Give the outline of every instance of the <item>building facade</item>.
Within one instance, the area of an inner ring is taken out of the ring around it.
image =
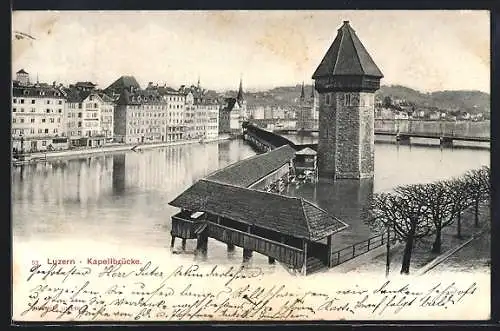
[[[23,153],[66,149],[68,146],[68,139],[66,133],[64,114],[65,104],[65,97],[59,87],[42,84],[27,85],[14,82],[13,87],[11,129],[12,141],[12,148],[14,153]],[[29,77],[25,80],[29,83]]]
[[[64,90],[66,99],[65,116],[66,129],[70,142],[70,147],[98,147],[113,141],[114,129],[114,104],[111,98],[103,93],[91,88],[79,86],[78,83]]]
[[[130,92],[125,88],[117,101],[114,111],[114,131],[115,141],[120,143],[139,144],[146,143],[163,142],[167,141],[167,129],[169,116],[167,97],[153,91],[138,91]]]

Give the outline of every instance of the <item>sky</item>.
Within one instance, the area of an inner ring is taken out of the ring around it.
[[[92,81],[104,88],[123,75],[134,75],[143,88],[149,81],[174,87],[184,84],[196,84],[199,77],[203,87],[216,90],[237,89],[241,76],[245,90],[258,90],[311,82],[311,76],[336,36],[343,21],[348,20],[363,44],[384,75],[381,83],[387,85],[396,84],[403,85],[425,92],[440,90],[478,90],[490,93],[490,17],[488,11],[422,11],[383,11],[379,10],[351,11],[299,11],[105,11],[80,12],[72,11],[13,11],[12,29],[33,36],[36,40],[12,38],[12,74],[23,68],[30,73],[31,79],[50,83],[54,81],[66,84],[78,81]]]

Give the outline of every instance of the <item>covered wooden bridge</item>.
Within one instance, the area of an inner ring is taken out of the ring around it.
[[[307,273],[329,266],[333,235],[347,227],[345,223],[330,215],[326,211],[303,199],[225,184],[203,179],[194,184],[169,204],[182,210],[172,217],[172,238],[179,237],[185,239],[197,239],[197,249],[203,252],[207,252],[207,242],[209,237],[225,243],[243,248],[243,260],[249,259],[254,251],[269,257],[269,262],[279,261],[294,269]]]
[[[268,256],[270,264],[278,261],[294,269],[309,273],[331,266],[332,245],[333,235],[346,228],[346,224],[312,203],[303,199],[267,192],[267,188],[277,181],[285,181],[292,171],[295,151],[292,147],[285,145],[265,153],[243,160],[218,171],[197,182],[168,204],[182,209],[172,217],[172,228],[171,233],[173,246],[176,238],[182,238],[184,248],[187,239],[197,239],[197,251],[206,254],[209,237],[226,243],[229,251],[236,246],[243,248],[243,260],[248,260],[254,251]]]

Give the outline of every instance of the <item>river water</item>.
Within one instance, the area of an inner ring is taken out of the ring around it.
[[[14,243],[29,243],[34,240],[39,242],[56,243],[60,240],[86,241],[98,247],[99,243],[109,243],[133,245],[137,250],[153,248],[168,251],[170,243],[170,216],[178,211],[167,204],[197,180],[218,169],[256,153],[241,139],[203,144],[188,144],[135,152],[131,151],[33,164],[12,169],[12,227]],[[461,175],[464,171],[490,164],[489,150],[447,149],[413,146],[397,146],[390,144],[375,144],[375,177],[373,182],[350,182],[310,184],[288,188],[287,194],[304,197],[315,202],[349,224],[350,228],[335,238],[335,245],[340,248],[353,240],[365,239],[372,234],[362,220],[366,207],[366,202],[371,193],[391,189],[397,185],[429,181]],[[210,240],[207,258],[215,263],[234,263],[235,259],[241,259],[241,249],[229,256],[223,244]],[[267,264],[267,258],[255,253],[252,263]],[[195,246],[195,240],[188,241],[187,251],[191,253]],[[177,242],[176,249],[181,245]]]

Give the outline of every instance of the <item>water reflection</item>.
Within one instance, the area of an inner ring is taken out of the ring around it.
[[[113,164],[112,181],[113,195],[123,195],[125,191],[125,174],[126,154],[118,154],[113,156]]]

